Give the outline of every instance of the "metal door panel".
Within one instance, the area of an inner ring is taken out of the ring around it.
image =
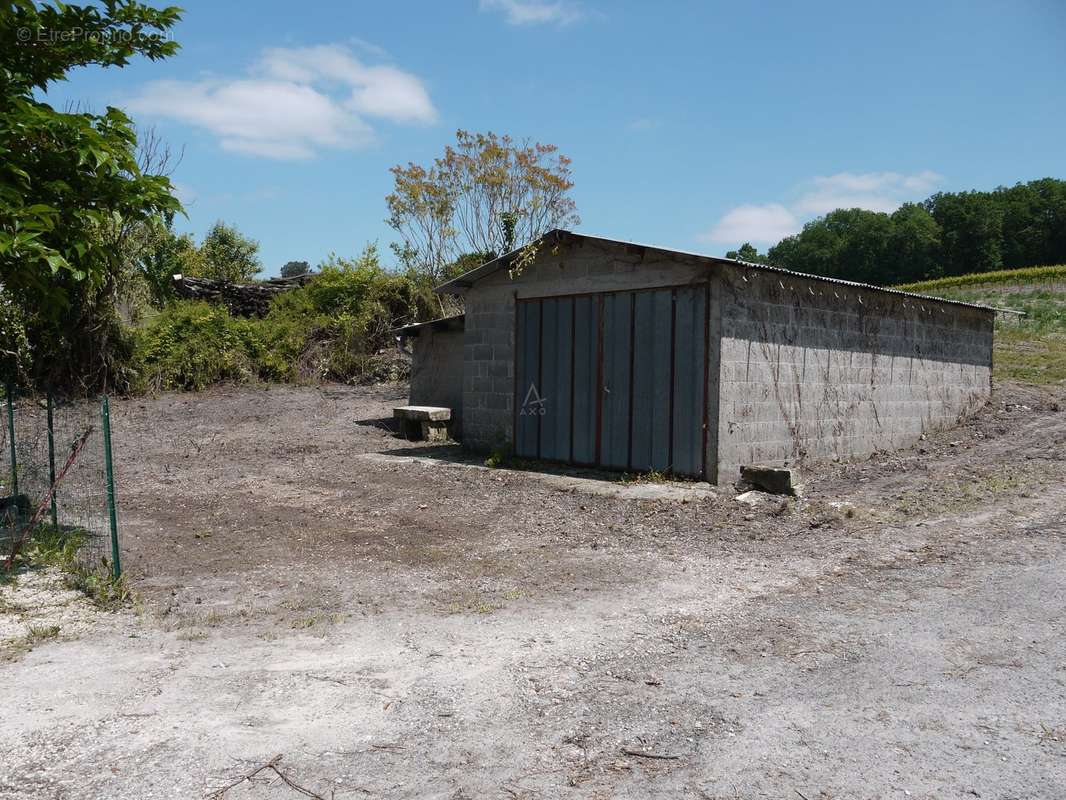
[[[704,469],[707,348],[707,286],[617,292],[516,301],[516,347],[515,452],[519,455],[624,469],[673,471],[680,474],[701,475]],[[487,380],[489,376],[471,376],[474,381]]]
[[[540,326],[541,305],[539,301],[523,301],[516,304],[518,357],[516,367],[516,391],[515,451],[518,456],[537,457],[541,409],[539,384],[540,380],[541,347]]]
[[[634,301],[634,323],[632,444],[630,468],[640,471],[654,470],[665,471],[670,467],[670,425],[672,290],[638,291]]]
[[[703,469],[703,438],[706,362],[706,286],[680,288],[675,291],[674,366],[672,428],[672,470],[678,473],[693,475],[700,474]]]
[[[600,465],[616,468],[627,468],[629,463],[630,425],[630,404],[632,336],[632,314],[633,292],[620,292],[603,295],[603,377],[601,410],[601,440]]]
[[[597,354],[598,350],[599,324],[598,302],[596,297],[587,295],[574,298],[573,383],[573,448],[570,459],[579,464],[593,464],[596,460],[597,405],[599,395]]]
[[[540,423],[540,442],[539,457],[548,459],[569,461],[571,457],[571,368],[573,349],[573,298],[547,299],[542,300],[541,329],[542,333],[541,350],[541,379],[540,390],[543,410]]]

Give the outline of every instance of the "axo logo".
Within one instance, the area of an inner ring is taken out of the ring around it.
[[[546,398],[541,396],[535,384],[531,383],[525,397],[520,413],[521,416],[544,415],[545,411]]]

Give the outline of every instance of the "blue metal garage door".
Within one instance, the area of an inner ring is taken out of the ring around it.
[[[656,470],[688,475],[705,474],[708,286],[704,285],[517,301],[517,338],[515,447],[518,455],[638,471]]]

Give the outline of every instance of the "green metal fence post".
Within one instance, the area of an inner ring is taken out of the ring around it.
[[[6,388],[6,397],[8,432],[10,456],[11,478],[11,494],[13,498],[17,498],[19,493],[18,486],[18,475],[14,420],[13,397],[14,390],[11,384],[8,384]],[[18,508],[17,499],[14,499],[15,507]]]
[[[55,453],[54,444],[54,401],[50,391],[47,395],[47,431],[49,466],[49,486],[51,491],[50,514],[53,529],[58,530],[58,519],[56,489]]]
[[[109,402],[107,395],[102,397],[102,416],[104,444],[104,454],[111,541],[112,551],[112,569],[113,577],[117,580],[121,575],[121,567],[118,536],[117,517],[115,497],[110,423]]]

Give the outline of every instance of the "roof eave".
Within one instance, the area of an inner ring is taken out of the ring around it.
[[[391,334],[403,338],[417,335],[424,330],[461,330],[465,325],[465,314],[458,314],[450,316],[412,324],[392,329]]]
[[[471,288],[476,282],[500,269],[522,250],[531,244],[552,238],[559,239],[567,238],[587,240],[596,240],[616,245],[641,247],[650,250],[699,259],[705,262],[741,267],[843,286],[929,301],[999,313],[1018,314],[1024,316],[1024,312],[932,296],[842,279],[799,272],[774,266],[646,244],[557,229],[553,229],[539,238],[461,275],[437,287],[434,291],[439,294],[460,294],[461,290]]]

